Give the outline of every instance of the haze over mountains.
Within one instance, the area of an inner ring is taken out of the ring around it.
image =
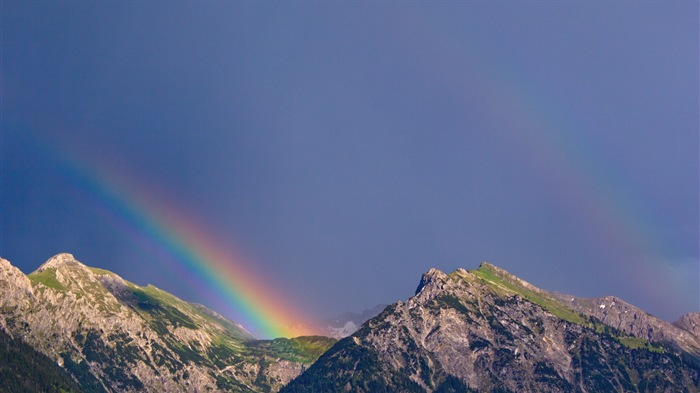
[[[366,321],[378,315],[386,308],[387,304],[379,304],[371,309],[366,309],[360,313],[352,312],[345,312],[334,317],[326,319],[318,323],[318,330],[324,335],[338,339],[346,337],[352,334]]]
[[[491,264],[483,263],[475,270],[458,269],[448,275],[434,268],[423,274],[414,297],[359,314],[344,313],[327,330],[339,337],[362,325],[347,338],[305,337],[258,340],[238,324],[202,306],[184,301],[153,286],[140,287],[106,270],[86,266],[69,254],[57,254],[28,276],[0,258],[0,344],[0,373],[9,391],[162,392],[230,391],[235,392],[463,392],[467,391],[532,392],[700,392],[700,313],[689,313],[671,325],[613,296],[591,299],[544,291]],[[361,320],[380,312],[363,324]]]

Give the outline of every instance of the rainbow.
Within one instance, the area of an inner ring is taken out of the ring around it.
[[[502,117],[505,138],[515,145],[521,147],[525,156],[524,164],[533,172],[546,176],[553,193],[562,195],[558,200],[580,220],[580,225],[588,227],[596,236],[596,247],[603,253],[616,260],[616,266],[610,267],[625,277],[639,283],[648,290],[649,299],[663,297],[660,302],[671,304],[675,298],[687,296],[680,286],[672,284],[678,278],[673,276],[668,255],[678,255],[676,245],[665,240],[658,228],[662,227],[650,208],[643,204],[639,196],[623,192],[624,180],[614,177],[613,165],[601,159],[586,138],[587,132],[566,115],[567,109],[559,106],[536,94],[537,89],[521,76],[516,79],[503,77],[514,73],[503,71],[499,78],[494,78],[488,89],[492,95],[490,101],[499,103],[498,107],[492,106],[494,110],[505,110],[507,116]]]
[[[427,26],[422,32],[432,33],[422,37],[421,44],[430,43],[430,48],[437,48],[428,56],[418,59],[414,67],[434,74],[435,64],[451,64],[459,67],[464,72],[443,84],[455,101],[478,105],[478,110],[490,115],[498,123],[504,143],[518,147],[523,157],[523,169],[543,177],[552,194],[559,195],[564,208],[578,216],[581,226],[587,226],[595,234],[597,244],[590,244],[616,261],[612,269],[616,269],[618,276],[638,282],[648,290],[648,300],[661,304],[673,304],[679,298],[687,298],[683,286],[677,285],[679,270],[674,268],[674,255],[682,255],[677,244],[667,237],[659,230],[661,221],[639,196],[623,192],[623,179],[614,178],[611,164],[598,157],[586,137],[587,132],[579,126],[566,107],[541,94],[536,82],[528,80],[527,76],[507,63],[490,61],[498,58],[487,45],[469,38],[482,36],[480,32],[456,34],[446,29],[445,24],[436,14],[417,12],[411,16],[419,20],[416,24]],[[410,53],[416,50],[408,46],[405,50]],[[412,45],[411,40],[404,40],[404,45]],[[481,98],[476,103],[473,95],[477,95]],[[444,59],[440,58],[443,53],[450,53]]]
[[[77,185],[97,200],[102,209],[102,213],[108,216],[142,245],[148,247],[153,254],[158,256],[154,262],[160,263],[170,273],[174,273],[194,288],[205,288],[212,299],[222,299],[230,305],[243,327],[261,338],[294,337],[316,333],[303,324],[309,321],[307,314],[288,302],[288,298],[274,290],[274,286],[254,272],[249,260],[240,256],[212,233],[192,215],[187,213],[166,198],[156,198],[157,193],[145,186],[139,186],[112,172],[94,172],[65,155],[60,161],[66,171]]]
[[[595,233],[596,244],[590,244],[618,261],[616,269],[625,275],[617,275],[638,282],[650,289],[649,296],[666,296],[662,302],[669,305],[676,299],[685,297],[682,286],[674,285],[673,270],[668,269],[670,256],[679,254],[660,232],[658,220],[638,196],[621,194],[620,179],[611,178],[610,163],[593,160],[592,149],[587,147],[586,132],[578,128],[572,119],[567,118],[567,110],[539,95],[536,86],[514,70],[485,63],[485,59],[494,58],[488,49],[468,40],[468,36],[451,34],[439,19],[431,20],[429,13],[417,12],[413,16],[430,25],[433,36],[422,37],[435,49],[432,56],[417,59],[414,68],[434,72],[436,63],[457,64],[465,70],[464,74],[444,84],[455,99],[474,104],[473,95],[478,94],[480,108],[499,121],[505,143],[520,147],[525,169],[545,177],[552,193],[563,194],[559,200]],[[156,193],[145,193],[150,188],[127,182],[112,173],[96,173],[87,170],[85,165],[71,162],[68,167],[82,185],[105,206],[107,214],[118,216],[124,228],[132,232],[134,239],[146,245],[164,261],[175,260],[167,265],[173,272],[197,285],[205,284],[223,298],[230,302],[242,317],[244,325],[266,337],[293,336],[301,332],[291,328],[303,313],[283,301],[284,297],[270,289],[270,283],[262,280],[251,269],[250,262],[235,253],[182,208],[168,203],[169,198],[155,198]],[[448,53],[455,58],[440,59],[441,53]],[[401,40],[411,46],[412,40]]]

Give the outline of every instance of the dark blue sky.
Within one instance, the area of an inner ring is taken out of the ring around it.
[[[57,252],[71,252],[84,263],[109,269],[138,284],[152,283],[186,299],[202,301],[217,309],[225,308],[153,261],[158,255],[139,242],[138,228],[116,225],[89,187],[81,187],[67,161],[99,175],[117,171],[149,195],[163,197],[205,225],[223,243],[237,244],[275,288],[319,317],[408,298],[427,269],[476,268],[480,261],[490,261],[543,288],[585,296],[616,295],[669,321],[700,308],[699,258],[698,1],[650,2],[331,2],[2,2],[1,255],[28,273]]]

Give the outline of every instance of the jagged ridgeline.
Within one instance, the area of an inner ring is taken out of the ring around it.
[[[700,329],[700,314],[694,313],[684,317],[674,326],[658,319],[616,298],[584,299],[543,291],[497,267],[484,263],[475,271],[458,270],[448,275],[434,269],[424,274],[414,297],[394,304],[366,323],[353,336],[340,340],[310,368],[280,391],[284,393],[311,392],[643,392],[697,392],[700,388],[700,339],[697,334]]]
[[[332,345],[336,340],[323,337],[302,337],[291,339],[257,340],[241,326],[200,305],[186,302],[153,286],[142,287],[129,282],[108,271],[85,266],[69,254],[58,254],[34,272],[26,276],[4,259],[0,259],[0,329],[12,343],[26,343],[60,368],[57,375],[69,378],[50,383],[50,389],[41,387],[22,389],[18,391],[70,391],[99,392],[192,392],[199,391],[274,392],[298,375]]]
[[[353,335],[338,341],[323,337],[302,337],[291,339],[257,340],[239,325],[200,305],[188,303],[154,287],[135,285],[108,271],[87,267],[68,254],[58,254],[28,276],[0,258],[0,359],[0,391],[83,392],[471,392],[698,392],[700,388],[700,313],[690,313],[671,325],[615,297],[587,299],[544,291],[486,262],[473,272],[460,269],[448,275],[433,269],[424,274],[413,298],[395,303],[362,325]]]

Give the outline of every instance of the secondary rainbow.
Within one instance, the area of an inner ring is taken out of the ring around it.
[[[455,98],[474,103],[469,97],[480,94],[479,109],[488,113],[500,124],[504,141],[520,148],[524,156],[523,164],[534,173],[547,177],[543,184],[549,183],[553,193],[563,194],[561,201],[568,204],[566,209],[579,215],[582,225],[590,224],[597,235],[597,244],[590,245],[615,259],[621,273],[651,289],[650,296],[665,296],[664,302],[670,304],[676,298],[687,296],[675,282],[669,260],[670,256],[679,254],[675,244],[667,240],[659,230],[662,226],[652,209],[644,204],[639,196],[624,192],[621,179],[615,178],[612,164],[601,159],[589,145],[586,132],[569,113],[566,107],[541,94],[542,88],[525,74],[506,61],[492,61],[500,56],[489,45],[469,37],[480,37],[478,30],[468,34],[456,34],[446,30],[444,22],[428,13],[415,13],[415,17],[434,34],[423,38],[442,50],[434,52],[436,57],[442,52],[451,54],[451,64],[457,64],[465,71],[446,84]],[[426,72],[433,72],[433,59],[424,59]]]

